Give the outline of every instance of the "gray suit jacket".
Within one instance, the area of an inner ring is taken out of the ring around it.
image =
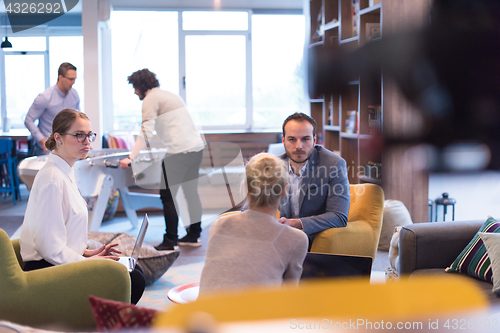
[[[309,160],[307,168],[303,175],[299,199],[300,208],[299,215],[303,225],[304,230],[311,240],[315,234],[326,229],[332,228],[345,227],[347,222],[350,203],[350,188],[347,176],[346,160],[321,146],[316,145]],[[290,202],[288,196],[281,201],[279,209],[281,217],[291,218],[290,209]],[[280,157],[288,164],[288,156],[285,154]]]

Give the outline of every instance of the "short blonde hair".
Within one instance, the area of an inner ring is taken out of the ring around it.
[[[260,153],[251,158],[251,159],[246,166],[246,185],[248,193],[248,199],[250,207],[274,206],[279,202],[287,186],[288,176],[284,163],[281,159],[274,155],[266,153]]]

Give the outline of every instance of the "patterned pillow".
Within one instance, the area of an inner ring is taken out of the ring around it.
[[[485,246],[479,235],[479,232],[486,233],[500,233],[500,223],[490,216],[469,243],[452,264],[452,265],[444,270],[447,272],[461,272],[488,282],[492,283],[492,273],[490,260]]]
[[[138,264],[141,268],[145,277],[146,287],[152,284],[156,281],[167,271],[177,258],[180,252],[179,250],[169,251],[159,251],[149,244],[143,243],[139,256]],[[137,238],[127,233],[116,233],[90,232],[88,238],[103,244],[118,243],[119,245],[115,248],[122,252],[121,256],[130,256],[134,247]]]
[[[153,317],[160,311],[153,309],[151,309],[130,304],[100,298],[90,295],[89,300],[96,325],[99,331],[113,331],[128,328],[137,328],[150,327]]]
[[[486,247],[491,263],[492,276],[493,282],[493,286],[492,291],[498,295],[500,292],[500,233],[479,233],[480,236]]]

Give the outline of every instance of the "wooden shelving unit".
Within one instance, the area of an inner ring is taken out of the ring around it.
[[[405,112],[411,112],[400,108],[404,104],[398,90],[381,73],[377,76],[368,76],[363,73],[359,73],[351,78],[347,87],[342,93],[317,96],[310,101],[311,115],[318,124],[317,132],[326,148],[339,154],[345,159],[348,167],[348,177],[351,184],[362,183],[375,183],[383,186],[386,198],[400,200],[404,202],[415,221],[427,216],[427,193],[428,179],[426,175],[415,175],[413,167],[405,164],[404,150],[390,151],[388,162],[385,152],[381,155],[380,150],[374,149],[381,141],[380,137],[386,126],[384,120],[388,117],[389,131],[397,126],[400,119],[404,122]],[[367,43],[377,43],[382,37],[382,33],[395,32],[400,28],[425,22],[430,3],[426,0],[309,0],[309,6],[311,39],[309,47],[314,48],[318,47],[327,48],[334,58],[334,52],[352,52]],[[418,188],[419,194],[409,193],[410,188]]]
[[[381,156],[376,157],[374,161],[365,156],[362,143],[370,140],[370,135],[374,134],[369,124],[368,115],[368,106],[381,106],[381,87],[380,78],[374,83],[357,76],[350,78],[347,90],[343,93],[320,96],[311,101],[311,115],[318,123],[317,133],[321,134],[322,141],[325,147],[340,154],[347,161],[349,181],[353,183],[366,182],[381,183],[381,169],[377,178],[367,177],[364,168],[368,162],[381,164]],[[380,23],[381,15],[381,3],[369,5],[374,1],[363,1],[353,4],[353,0],[310,0],[311,25],[311,47],[329,47],[333,51],[339,49],[347,52],[355,50],[363,43],[369,42],[365,30],[366,23]]]

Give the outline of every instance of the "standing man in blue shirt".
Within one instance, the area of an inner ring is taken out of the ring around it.
[[[36,97],[25,118],[25,125],[31,133],[34,142],[33,147],[33,154],[38,155],[47,154],[48,151],[44,144],[46,140],[52,132],[52,123],[54,118],[61,110],[69,108],[79,110],[80,108],[80,100],[77,91],[72,87],[77,77],[76,66],[66,62],[61,64],[58,70],[58,80],[56,84],[48,88]],[[34,123],[38,118],[38,126]]]

